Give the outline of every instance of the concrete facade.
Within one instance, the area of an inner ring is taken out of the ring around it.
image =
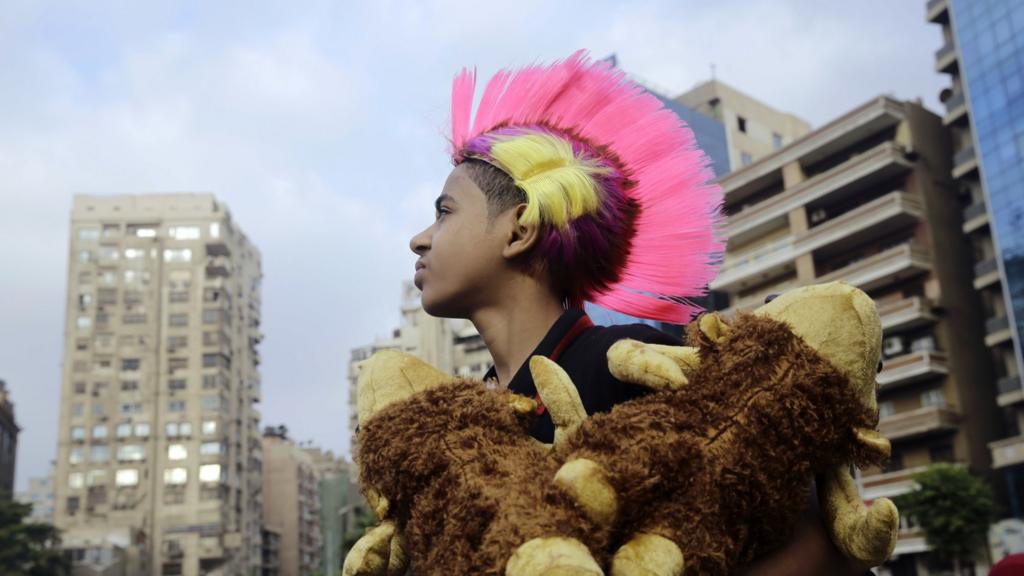
[[[263,518],[265,529],[278,533],[277,564],[279,576],[302,576],[321,569],[321,549],[319,473],[313,457],[287,437],[284,428],[267,427],[262,436],[263,468]]]

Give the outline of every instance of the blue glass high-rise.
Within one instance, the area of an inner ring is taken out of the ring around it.
[[[1024,3],[1019,0],[950,0],[951,21],[960,53],[960,68],[973,125],[974,142],[989,213],[989,220],[998,263],[1004,279],[1003,287],[1018,366],[1024,366],[1021,347],[1024,334]]]

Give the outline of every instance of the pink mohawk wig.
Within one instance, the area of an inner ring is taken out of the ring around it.
[[[708,283],[715,277],[725,245],[720,233],[722,196],[706,155],[697,147],[692,131],[657,99],[606,61],[592,61],[580,50],[563,62],[495,73],[485,88],[474,117],[472,111],[476,80],[475,72],[463,69],[453,81],[451,152],[455,165],[469,159],[483,160],[506,172],[526,194],[528,207],[524,217],[547,225],[536,254],[554,274],[561,273],[570,286],[568,298],[578,304],[585,300],[631,316],[684,324],[702,310],[689,299],[706,294]]]

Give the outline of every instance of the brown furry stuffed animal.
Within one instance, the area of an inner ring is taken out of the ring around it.
[[[888,456],[888,443],[872,431],[877,422],[874,375],[880,348],[881,326],[871,300],[855,288],[837,283],[794,290],[730,324],[712,313],[690,327],[689,336],[698,349],[655,346],[625,341],[609,350],[610,367],[618,378],[661,390],[587,419],[571,382],[557,365],[541,357],[530,361],[538,389],[557,426],[554,450],[539,446],[524,434],[533,401],[475,383],[447,378],[414,359],[394,353],[376,357],[360,377],[360,478],[384,523],[366,535],[346,560],[345,574],[401,574],[408,551],[419,574],[602,574],[602,566],[622,575],[725,574],[786,542],[802,507],[806,482],[813,473],[829,474],[820,491],[832,538],[843,552],[867,565],[882,563],[893,550],[898,519],[892,503],[881,499],[868,511],[861,504],[848,473],[848,463],[876,461]]]

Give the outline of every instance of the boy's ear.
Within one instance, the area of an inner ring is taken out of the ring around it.
[[[521,215],[526,211],[527,204],[519,204],[515,209],[509,210],[501,217],[509,219],[508,226],[508,236],[501,255],[508,259],[513,259],[528,253],[540,239],[541,226],[536,223],[524,224],[520,222]]]

